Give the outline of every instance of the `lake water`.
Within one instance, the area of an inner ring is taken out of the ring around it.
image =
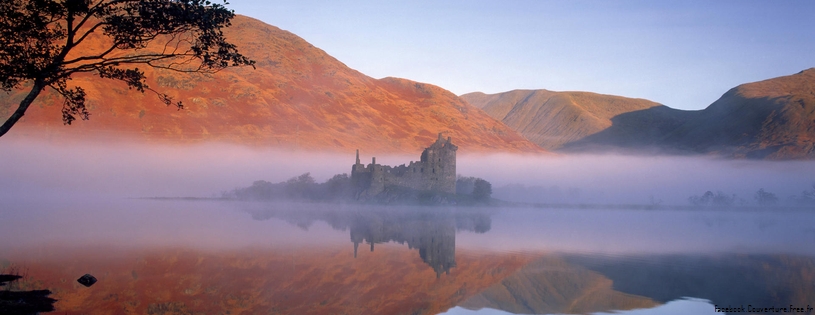
[[[726,306],[756,313],[773,313],[760,308],[803,308],[803,313],[815,306],[815,214],[812,210],[700,209],[616,209],[379,207],[375,206],[246,202],[207,200],[80,199],[67,198],[0,200],[0,267],[26,276],[16,287],[23,289],[51,289],[58,314],[608,314],[711,314]],[[75,280],[88,272],[99,280],[92,287],[84,287]]]

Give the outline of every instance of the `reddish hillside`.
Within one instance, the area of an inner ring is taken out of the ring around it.
[[[257,62],[257,69],[245,68],[228,69],[210,76],[188,74],[144,68],[150,86],[183,102],[185,109],[179,111],[162,105],[154,94],[129,91],[124,84],[89,76],[77,76],[70,82],[86,89],[89,96],[90,121],[77,121],[71,126],[62,126],[60,110],[61,100],[53,94],[42,94],[23,119],[8,135],[27,135],[45,133],[50,137],[61,139],[95,136],[114,139],[129,137],[154,141],[193,142],[205,140],[216,140],[266,146],[347,151],[355,148],[389,152],[415,152],[431,143],[439,132],[452,137],[457,145],[466,151],[543,151],[509,128],[445,90],[435,86],[395,78],[373,79],[347,67],[332,57],[293,34],[250,18],[238,16],[226,33],[228,38],[238,46],[241,52]],[[26,91],[18,91],[9,95],[0,95],[0,116],[6,118]],[[101,48],[101,38],[83,48],[89,51]]]
[[[563,144],[578,140],[606,129],[612,125],[611,118],[620,114],[659,106],[659,104],[643,99],[636,99],[585,92],[556,92],[545,90],[516,90],[507,92],[489,95],[482,93],[471,93],[460,96],[473,105],[482,109],[494,118],[500,120],[533,142],[547,149],[559,149]]]

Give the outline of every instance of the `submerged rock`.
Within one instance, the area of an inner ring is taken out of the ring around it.
[[[97,279],[93,276],[89,274],[86,274],[76,280],[79,282],[79,283],[87,287],[89,287],[96,283],[97,281]]]

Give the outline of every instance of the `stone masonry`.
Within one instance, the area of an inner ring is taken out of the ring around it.
[[[455,194],[456,190],[456,152],[458,147],[452,144],[450,136],[444,140],[440,132],[438,139],[422,152],[420,161],[412,161],[407,165],[403,164],[395,167],[377,164],[374,156],[372,162],[366,166],[360,162],[358,149],[356,153],[356,162],[352,167],[351,178],[356,190],[356,199],[367,199],[380,193],[390,186],[397,186],[422,191],[429,191]]]

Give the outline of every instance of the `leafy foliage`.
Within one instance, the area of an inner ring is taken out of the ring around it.
[[[801,206],[815,206],[815,183],[811,184],[812,190],[803,190],[800,196],[790,196],[789,201],[794,204]]]
[[[718,190],[715,194],[711,191],[707,191],[701,196],[692,196],[688,199],[690,203],[696,206],[731,206],[735,203],[736,195],[729,195],[722,192]]]
[[[34,287],[42,287],[41,281],[32,281],[23,279],[25,274],[21,275],[17,267],[11,267],[0,270],[0,309],[5,314],[38,314],[41,312],[49,312],[54,311],[54,303],[58,301],[48,296],[52,293],[50,290],[34,289]]]
[[[214,72],[230,66],[253,65],[255,63],[239,53],[236,47],[225,39],[221,28],[229,26],[235,12],[226,9],[224,5],[205,0],[5,0],[0,2],[0,89],[8,91],[31,83],[31,91],[12,115],[0,128],[0,136],[6,133],[24,114],[29,105],[45,87],[50,87],[65,98],[62,111],[64,124],[70,124],[78,118],[88,120],[89,114],[85,106],[86,92],[80,87],[71,87],[67,84],[73,74],[91,73],[103,78],[122,81],[130,88],[141,92],[154,91],[163,103],[183,108],[182,102],[174,102],[168,95],[159,93],[147,85],[144,72],[135,65],[146,65],[151,67],[184,72]],[[103,36],[106,47],[85,55],[77,56],[70,54],[89,42],[89,38]],[[152,52],[144,49],[151,44],[163,45],[162,52]]]
[[[222,193],[223,198],[243,200],[273,201],[344,202],[354,203],[360,201],[355,198],[356,192],[356,186],[352,181],[348,174],[338,174],[322,183],[317,183],[308,172],[276,184],[262,180],[256,181],[250,186]],[[438,205],[443,204],[476,205],[489,202],[492,191],[490,183],[483,179],[471,177],[458,177],[457,186],[462,183],[470,187],[468,192],[455,195],[441,192],[414,189],[393,185],[386,186],[384,191],[370,201],[382,204]]]
[[[491,183],[483,179],[474,177],[466,177],[458,175],[456,183],[456,194],[461,195],[471,195],[475,201],[487,201],[490,199],[492,192],[492,188]]]
[[[299,176],[294,177],[284,182],[276,183],[260,180],[255,182],[249,187],[236,189],[231,192],[224,195],[227,198],[234,198],[246,200],[298,200],[317,201],[350,200],[353,195],[352,187],[350,179],[347,174],[340,174],[336,175],[324,183],[317,183],[309,173],[305,173]]]
[[[467,177],[458,175],[456,183],[456,194],[461,195],[467,195],[472,194],[474,188],[474,184],[476,179],[475,177]]]
[[[754,197],[757,203],[762,206],[769,206],[777,204],[779,199],[778,198],[774,193],[768,192],[761,188],[756,192]]]
[[[485,180],[479,178],[475,180],[472,195],[475,200],[483,201],[487,201],[490,199],[492,192],[492,188],[491,183]]]

